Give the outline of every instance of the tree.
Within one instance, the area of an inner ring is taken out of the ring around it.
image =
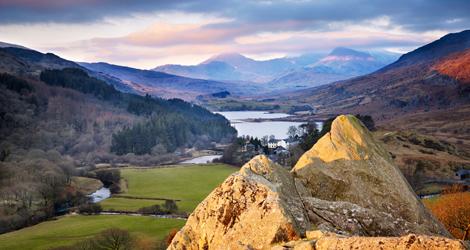
[[[296,138],[298,135],[298,128],[295,126],[293,125],[289,127],[288,130],[287,134],[289,137],[290,138]]]
[[[165,200],[165,202],[163,206],[167,213],[175,213],[178,209],[176,202],[173,200]]]
[[[105,250],[131,250],[132,246],[133,239],[128,231],[116,228],[111,228],[100,233],[100,234],[95,240],[94,245],[97,247],[94,249]]]
[[[266,135],[262,137],[261,140],[262,145],[265,146],[267,145],[269,140],[269,136]]]
[[[104,185],[108,187],[114,184],[119,184],[120,178],[121,178],[120,173],[120,171],[116,169],[110,169],[108,170],[102,170],[96,171],[96,176]]]

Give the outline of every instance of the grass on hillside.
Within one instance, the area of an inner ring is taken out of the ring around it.
[[[177,204],[180,211],[187,212],[191,212],[210,192],[227,178],[232,173],[237,171],[238,169],[234,167],[222,164],[200,164],[202,165],[178,166],[163,168],[139,169],[121,169],[121,176],[126,179],[128,190],[120,195],[144,198],[160,198],[180,200]],[[162,204],[162,201],[153,200],[133,199],[113,197],[100,203],[105,210],[113,209],[124,211],[136,211],[138,208],[155,204]]]
[[[174,228],[180,229],[185,223],[185,220],[173,219],[165,219],[146,216],[108,215],[85,216],[78,215],[63,216],[56,220],[44,222],[34,226],[29,227],[16,231],[0,235],[0,249],[19,250],[48,249],[61,246],[71,245],[77,242],[93,236],[106,229],[115,227],[127,230],[137,237],[150,237],[156,241],[161,240]]]

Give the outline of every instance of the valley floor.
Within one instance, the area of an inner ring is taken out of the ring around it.
[[[184,165],[170,166],[163,168],[126,168],[121,170],[121,175],[127,185],[124,192],[107,199],[100,203],[105,211],[136,211],[140,208],[157,204],[163,204],[166,199],[177,200],[178,211],[184,213],[189,213],[219,184],[229,175],[239,169],[223,164],[199,164],[197,165]]]
[[[122,168],[121,173],[124,192],[100,202],[104,211],[112,211],[135,212],[140,208],[165,203],[161,198],[177,200],[178,212],[183,214],[190,213],[214,188],[225,180],[227,176],[239,169],[223,164],[197,164],[193,165],[178,165],[155,168]],[[75,243],[94,236],[104,230],[111,228],[117,228],[128,230],[132,235],[155,242],[161,241],[173,229],[179,229],[185,224],[186,220],[169,218],[158,218],[151,216],[112,215],[66,215],[36,225],[12,232],[0,235],[0,249],[49,249],[55,247],[71,245]]]
[[[0,249],[18,250],[33,249],[48,249],[61,246],[67,246],[91,237],[106,229],[113,228],[119,228],[127,230],[137,237],[144,238],[149,238],[156,242],[163,239],[172,229],[178,229],[184,225],[186,221],[178,219],[165,219],[146,216],[108,215],[92,215],[88,216],[80,215],[66,215],[53,220],[44,222],[37,225],[26,228],[16,231],[0,235]]]

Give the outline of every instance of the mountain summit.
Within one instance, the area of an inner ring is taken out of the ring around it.
[[[201,63],[202,64],[207,64],[215,61],[219,62],[223,62],[236,67],[245,65],[246,64],[257,62],[254,60],[249,58],[242,55],[238,53],[221,53],[223,54],[216,55],[212,57]]]
[[[342,47],[338,47],[334,49],[329,53],[329,56],[350,56],[362,58],[367,58],[372,56],[368,53],[355,50],[348,48]]]
[[[186,224],[173,239],[169,249],[267,249],[274,246],[298,246],[302,249],[327,249],[350,236],[359,236],[344,246],[358,246],[359,242],[370,249],[378,248],[382,245],[400,244],[403,239],[413,239],[420,238],[419,242],[412,241],[408,243],[417,249],[429,249],[429,247],[443,247],[440,249],[464,249],[462,243],[443,238],[449,237],[449,233],[426,209],[418,199],[388,154],[356,117],[343,115],[336,118],[332,124],[331,131],[319,140],[312,149],[304,154],[291,172],[272,162],[265,156],[257,156],[243,166],[238,173],[231,175],[202,202],[191,215]],[[384,236],[380,240],[362,236]],[[420,234],[416,235],[404,236],[411,233]]]

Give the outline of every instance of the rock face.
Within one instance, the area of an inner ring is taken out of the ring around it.
[[[258,156],[246,164],[239,172],[232,175],[225,180],[223,184],[216,188],[192,213],[183,229],[177,234],[168,249],[237,249],[249,247],[257,249],[261,249],[272,244],[300,239],[305,233],[305,229],[310,227],[308,218],[302,206],[302,202],[296,191],[294,180],[290,173],[264,156]]]
[[[186,224],[177,234],[168,249],[268,249],[273,246],[280,247],[284,246],[299,249],[306,249],[310,246],[320,249],[343,249],[350,245],[367,248],[376,248],[383,238],[390,246],[404,244],[405,239],[397,237],[393,238],[357,237],[358,236],[403,236],[411,233],[418,234],[451,237],[444,227],[430,215],[418,199],[385,150],[375,141],[362,123],[353,116],[340,116],[334,120],[330,132],[323,137],[307,152],[301,158],[291,172],[272,162],[265,156],[257,156],[243,166],[239,172],[230,176],[201,203],[190,216]],[[421,239],[415,249],[421,249],[422,242],[428,242],[434,246],[435,239],[424,236],[415,236]],[[312,230],[319,229],[324,233],[312,241],[312,232]],[[443,238],[458,245],[461,242]],[[359,239],[367,240],[358,245]]]
[[[336,118],[332,124],[331,131],[323,137],[308,151],[301,157],[292,171],[293,175],[309,190],[303,197],[304,204],[309,212],[310,221],[322,229],[355,235],[374,236],[398,236],[410,233],[450,236],[443,226],[432,217],[419,200],[399,170],[394,164],[388,152],[383,149],[380,144],[375,141],[370,133],[356,117],[343,115]]]

